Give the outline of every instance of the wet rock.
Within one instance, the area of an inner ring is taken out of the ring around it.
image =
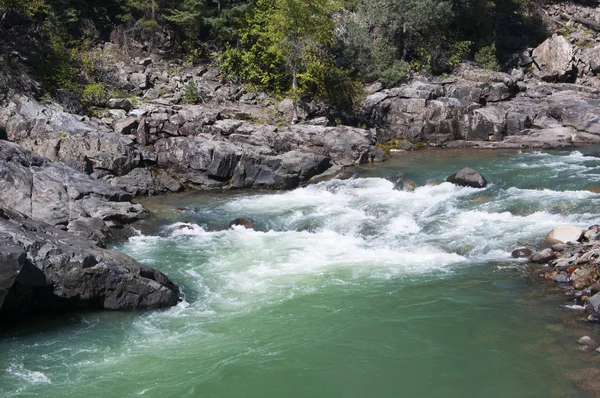
[[[481,174],[474,170],[470,168],[465,168],[460,171],[448,177],[445,181],[452,183],[456,185],[470,187],[479,188],[483,188],[487,186],[488,182]]]
[[[563,225],[553,228],[548,234],[545,239],[548,242],[552,244],[560,243],[575,242],[580,240],[583,234],[583,230],[577,226],[571,225]]]
[[[569,276],[568,274],[563,272],[564,273],[559,273],[554,276],[553,278],[555,282],[560,283],[568,283],[569,281]]]
[[[590,227],[584,232],[584,238],[589,241],[598,240],[600,239],[600,227],[599,225],[595,225]]]
[[[0,247],[15,246],[27,253],[26,263],[28,272],[20,273],[5,299],[2,309],[3,316],[29,313],[73,310],[86,308],[95,309],[131,310],[141,308],[155,308],[173,306],[178,302],[178,289],[164,274],[143,265],[123,254],[101,249],[89,242],[44,223],[32,220],[19,213],[0,207]]]
[[[167,189],[171,192],[179,192],[183,190],[184,189],[183,185],[173,178],[171,177],[167,174],[163,172],[161,172],[161,173],[158,178],[159,178],[159,184],[163,187]]]
[[[403,181],[403,190],[405,191],[412,192],[417,188],[417,184],[414,181],[410,180],[405,180],[407,181]]]
[[[572,284],[575,289],[583,289],[589,286],[594,282],[594,280],[591,269],[581,267],[573,272],[570,279]]]
[[[244,218],[237,218],[233,220],[228,224],[228,228],[231,229],[235,226],[242,226],[247,229],[254,229],[254,225],[248,219]]]
[[[520,248],[513,250],[510,255],[514,258],[528,258],[532,256],[533,255],[533,251],[529,248],[523,247],[524,248]]]
[[[404,140],[398,145],[397,149],[405,151],[411,151],[415,149],[415,146],[410,142],[406,140]]]
[[[537,252],[531,256],[530,261],[537,263],[543,264],[547,263],[552,260],[556,259],[557,257],[553,250],[551,248],[547,248]]]
[[[568,248],[568,245],[564,243],[556,243],[558,244],[553,244],[551,247],[553,251],[560,252]]]

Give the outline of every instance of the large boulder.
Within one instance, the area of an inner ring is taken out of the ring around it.
[[[581,228],[573,225],[562,225],[556,227],[551,230],[545,238],[546,241],[552,244],[560,243],[575,242],[580,240],[584,232]]]
[[[553,250],[550,248],[546,248],[542,250],[533,254],[529,261],[531,261],[536,263],[545,264],[552,260],[556,259],[557,257]]]
[[[25,266],[26,254],[22,249],[12,246],[0,246],[0,309],[1,309],[5,299],[9,292],[12,288],[18,276]]]
[[[574,77],[572,61],[573,57],[573,46],[562,36],[558,35],[554,35],[545,41],[533,50],[532,56],[534,61],[533,66],[533,73],[542,80],[551,82],[568,80]]]
[[[145,308],[156,308],[172,306],[178,302],[178,289],[163,273],[138,263],[127,255],[102,249],[85,240],[62,231],[42,222],[34,221],[17,212],[0,207],[0,257],[7,256],[12,260],[0,262],[0,274],[9,276],[0,281],[10,281],[0,286],[0,290],[9,286],[13,275],[19,271],[5,297],[2,308],[2,315],[20,315],[26,313],[75,310],[84,308],[95,309],[129,310]]]
[[[478,188],[485,188],[488,184],[487,180],[478,172],[470,168],[464,168],[458,172],[448,177],[446,181],[460,186]]]

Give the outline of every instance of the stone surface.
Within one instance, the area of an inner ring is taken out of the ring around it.
[[[41,222],[32,220],[19,213],[0,207],[0,247],[12,246],[22,250],[26,255],[25,263],[5,298],[2,310],[3,315],[72,310],[85,308],[98,309],[129,310],[141,308],[157,308],[175,305],[178,301],[178,289],[164,274],[138,263],[126,255],[101,249],[85,240]],[[18,261],[22,261],[22,255],[17,252]],[[4,270],[6,265],[2,264],[0,269]],[[3,248],[0,252],[7,252]]]
[[[514,250],[510,253],[513,258],[529,258],[533,255],[533,251],[530,249],[525,247],[523,248],[518,248]]]
[[[562,36],[558,35],[554,35],[545,41],[533,50],[532,56],[533,58],[533,73],[544,81],[562,81],[573,78],[572,64],[573,54],[573,46]]]
[[[0,310],[2,307],[5,299],[9,292],[13,287],[19,275],[25,266],[26,254],[24,250],[15,246],[0,246]]]
[[[553,250],[551,248],[547,248],[535,253],[534,253],[532,257],[531,256],[530,261],[542,264],[545,264],[552,260],[556,259],[557,257]]]
[[[545,239],[548,242],[552,244],[560,243],[575,242],[580,240],[583,234],[583,230],[577,226],[571,225],[562,225],[554,228],[549,232]]]
[[[456,185],[477,188],[483,188],[487,186],[487,181],[481,174],[474,170],[470,168],[464,168],[458,172],[448,177],[445,181],[452,183]]]

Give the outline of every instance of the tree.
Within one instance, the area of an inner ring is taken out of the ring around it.
[[[228,48],[223,57],[223,65],[225,70],[263,89],[279,92],[290,91],[290,95],[295,99],[309,93],[316,94],[323,86],[323,80],[326,74],[321,72],[328,68],[334,67],[330,51],[335,39],[333,13],[340,6],[333,0],[256,0],[246,17],[237,46]]]

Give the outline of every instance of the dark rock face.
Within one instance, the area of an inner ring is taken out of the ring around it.
[[[247,229],[251,229],[255,228],[251,221],[245,218],[237,218],[233,220],[228,224],[228,228],[231,228],[235,226],[242,226]]]
[[[448,177],[445,181],[452,183],[456,185],[468,187],[479,188],[483,188],[487,186],[488,182],[481,174],[474,170],[470,168],[464,168],[458,172]]]
[[[33,219],[41,221],[91,239],[96,243],[103,244],[111,237],[108,226],[118,226],[137,220],[144,209],[139,205],[129,203],[132,195],[117,188],[112,187],[59,163],[54,163],[15,144],[0,140],[0,198],[4,203],[5,207],[16,210]]]
[[[4,208],[0,208],[0,260],[0,295],[4,291],[5,298],[1,310],[3,316],[52,311],[62,311],[85,308],[127,310],[173,306],[178,302],[178,289],[163,273],[138,263],[126,255],[102,249],[80,238],[59,230],[45,223],[34,221],[21,214]]]
[[[532,256],[533,255],[533,251],[531,249],[527,248],[523,247],[525,248],[520,248],[516,249],[511,252],[511,256],[514,258],[528,258]]]

